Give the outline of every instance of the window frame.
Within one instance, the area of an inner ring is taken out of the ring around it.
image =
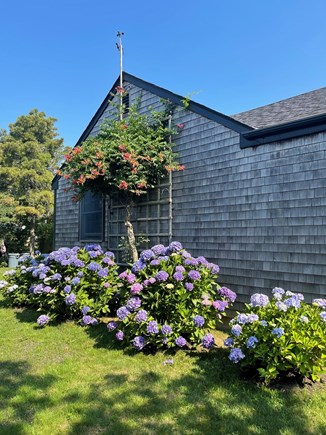
[[[93,193],[94,197],[95,196],[98,196],[100,200],[100,208],[96,211],[92,211],[86,212],[82,210],[83,205],[82,201],[85,199],[83,197],[79,203],[79,226],[78,233],[80,242],[103,242],[105,233],[105,200],[104,195],[100,194]],[[86,215],[92,213],[100,213],[101,221],[100,226],[100,230],[95,236],[91,237],[87,237],[86,238],[87,234],[82,234],[82,226],[83,226],[82,222]],[[90,190],[85,195],[88,193],[92,193]]]

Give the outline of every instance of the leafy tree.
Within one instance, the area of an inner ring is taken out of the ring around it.
[[[136,104],[130,108],[127,116],[123,119],[114,119],[108,120],[102,125],[99,133],[94,137],[88,137],[82,145],[74,148],[70,153],[65,156],[66,161],[58,174],[72,180],[72,187],[76,194],[74,199],[79,200],[87,190],[108,194],[119,192],[119,196],[125,199],[125,225],[129,244],[131,248],[133,261],[137,261],[138,257],[134,232],[131,220],[132,207],[136,197],[145,194],[157,184],[158,180],[173,170],[184,170],[183,166],[178,165],[175,154],[172,150],[171,136],[172,132],[166,125],[167,111],[157,112],[152,112],[150,116],[139,114]]]
[[[52,117],[46,117],[45,113],[33,108],[27,115],[19,116],[15,123],[9,125],[9,133],[1,129],[0,140],[0,201],[5,207],[1,207],[0,218],[0,237],[5,238],[9,244],[13,242],[18,231],[21,244],[20,249],[23,243],[27,241],[30,254],[35,251],[37,237],[36,230],[38,222],[51,217],[53,210],[53,195],[51,191],[51,181],[53,177],[54,170],[63,154],[63,139],[58,138],[57,130],[54,124],[56,119]]]

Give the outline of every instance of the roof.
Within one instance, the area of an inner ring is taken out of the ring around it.
[[[245,124],[255,129],[265,128],[271,126],[283,124],[319,115],[326,114],[326,87],[325,87],[309,92],[271,104],[240,113],[231,116],[232,118]]]

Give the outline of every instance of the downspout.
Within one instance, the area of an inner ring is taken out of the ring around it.
[[[172,241],[172,238],[173,234],[172,234],[173,214],[173,208],[172,187],[172,171],[169,171],[169,189],[168,187],[169,192],[169,196],[168,200],[169,204],[169,223],[168,227],[169,235],[168,233],[169,245]],[[172,114],[170,113],[168,117],[168,126],[169,130],[171,129],[172,121]],[[171,145],[172,141],[172,136],[170,133],[169,138],[169,142]]]

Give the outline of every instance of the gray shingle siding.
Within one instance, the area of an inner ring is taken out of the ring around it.
[[[186,124],[176,139],[180,162],[186,166],[185,172],[173,173],[173,239],[178,240],[195,256],[204,255],[221,266],[220,282],[238,292],[240,301],[247,301],[250,294],[281,286],[288,290],[305,292],[308,300],[326,295],[326,177],[326,132],[256,147],[239,149],[239,133],[199,114],[185,110],[178,110],[174,116],[173,122]],[[70,201],[71,193],[64,193],[62,189],[68,183],[60,179],[57,194],[56,219],[56,247],[78,244],[78,206]],[[116,249],[116,238],[109,238],[114,232],[123,230],[121,210],[111,208],[111,214],[107,213],[105,248]],[[159,97],[130,84],[129,89],[131,100],[141,96],[141,111],[146,112],[151,106],[156,109],[162,106]],[[154,206],[157,195],[154,190],[147,198],[140,199],[148,205],[139,205],[135,212],[135,219],[153,214],[150,228],[155,229],[157,210]],[[99,124],[111,113],[107,109],[93,130],[93,134],[97,133]],[[144,224],[139,221],[136,227],[143,232]],[[158,243],[158,238],[152,237],[152,243]],[[166,219],[162,225],[166,233]],[[166,213],[166,202],[161,211]],[[162,241],[167,242],[166,234]]]

